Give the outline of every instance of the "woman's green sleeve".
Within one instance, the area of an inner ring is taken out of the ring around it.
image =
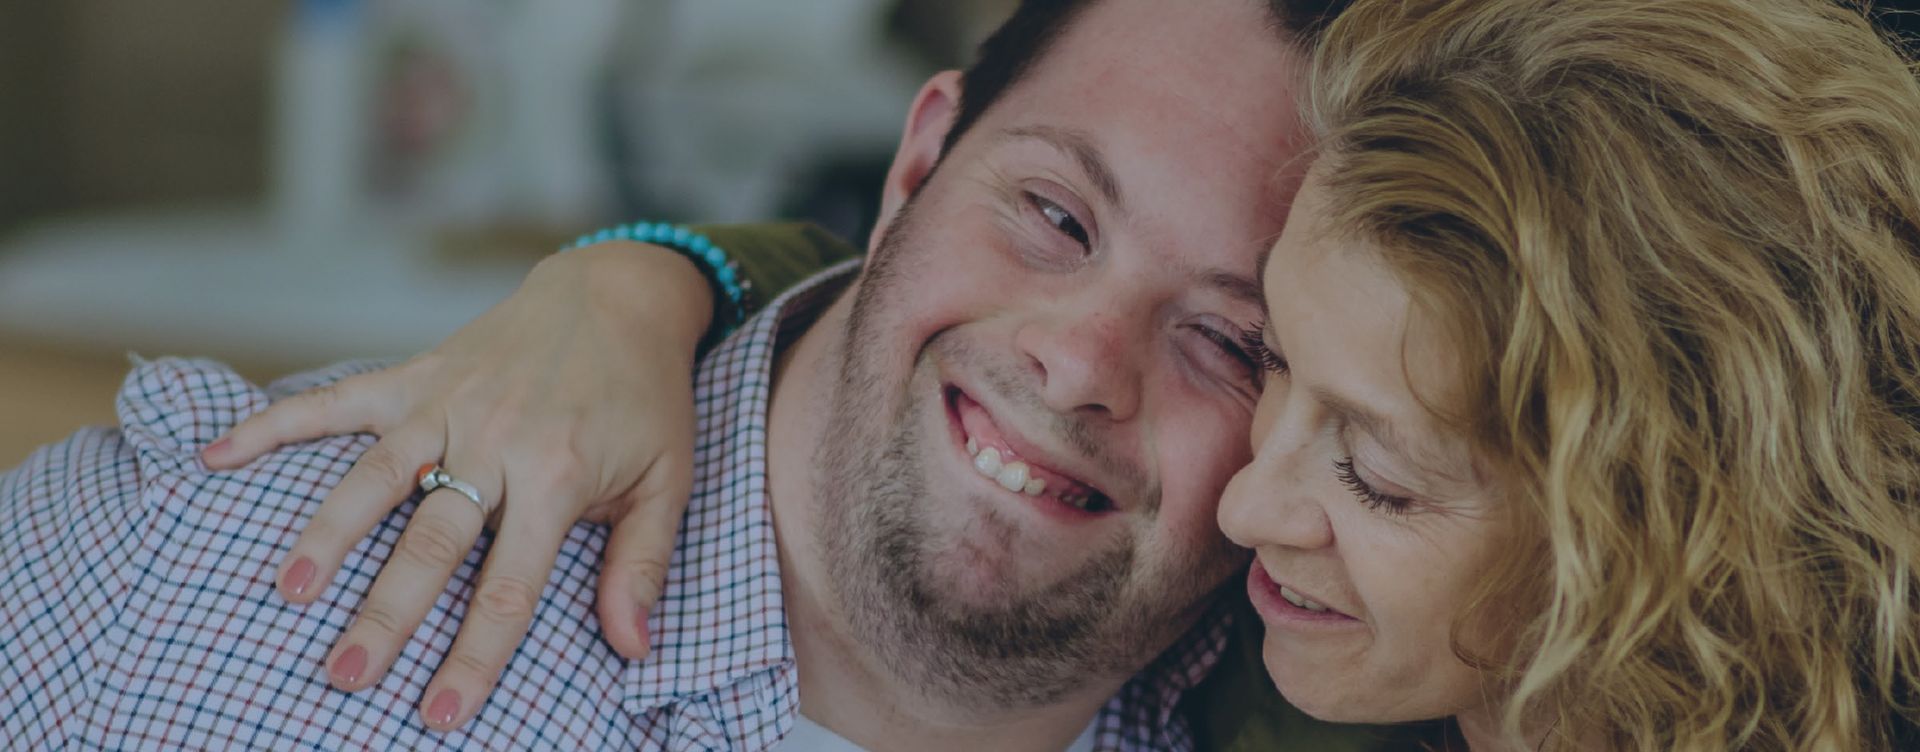
[[[862,255],[861,249],[815,225],[804,223],[765,223],[759,224],[698,226],[692,229],[705,235],[732,258],[748,283],[748,291],[740,315],[748,318],[789,288],[838,263]],[[726,306],[717,306],[714,327],[732,327],[742,323],[727,315]]]

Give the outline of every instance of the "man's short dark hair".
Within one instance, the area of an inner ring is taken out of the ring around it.
[[[964,72],[959,107],[943,146],[943,152],[951,152],[959,140],[1000,97],[1035,65],[1080,12],[1098,0],[1022,0],[1011,16],[981,44],[974,64]],[[1265,0],[1272,21],[1287,40],[1308,44],[1351,0]]]

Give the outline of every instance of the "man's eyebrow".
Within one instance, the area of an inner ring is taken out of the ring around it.
[[[1201,270],[1192,270],[1192,274],[1198,277],[1206,287],[1219,290],[1233,299],[1251,304],[1262,308],[1262,319],[1265,313],[1264,280],[1265,270],[1273,248],[1269,244],[1257,257],[1255,275],[1250,278],[1239,272],[1216,268]]]
[[[1262,307],[1264,312],[1264,287],[1255,279],[1249,278],[1240,273],[1222,270],[1211,270],[1200,273],[1206,286],[1220,290],[1232,298]]]
[[[1119,183],[1093,138],[1083,130],[1053,126],[1038,125],[1013,128],[1005,132],[1009,137],[1032,139],[1042,141],[1072,157],[1106,200],[1123,214],[1126,206]]]

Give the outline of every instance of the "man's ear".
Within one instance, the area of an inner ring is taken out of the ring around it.
[[[924,84],[915,98],[907,119],[905,131],[883,186],[882,203],[876,226],[870,238],[869,253],[875,250],[900,209],[929,176],[941,158],[945,140],[958,112],[961,88],[961,71],[949,70],[935,75]]]

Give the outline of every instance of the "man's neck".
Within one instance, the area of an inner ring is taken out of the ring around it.
[[[854,296],[850,291],[825,311],[777,361],[768,422],[768,487],[777,539],[785,611],[798,667],[802,712],[814,722],[867,749],[913,749],[935,752],[946,749],[1064,750],[1089,725],[1106,698],[1095,696],[1078,698],[1047,708],[1012,712],[986,717],[942,706],[923,690],[897,678],[875,659],[875,652],[857,643],[827,577],[827,566],[814,534],[815,506],[814,448],[827,430],[844,335]]]

